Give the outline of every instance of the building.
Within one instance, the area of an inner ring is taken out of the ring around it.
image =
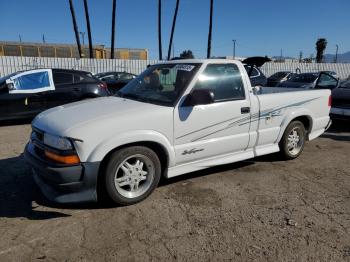
[[[79,58],[79,55],[77,46],[72,44],[60,44],[44,43],[22,42],[18,42],[0,41],[0,56],[15,56],[38,57],[49,57],[72,58]],[[124,48],[115,48],[115,59],[127,59],[148,60],[148,49]],[[93,48],[94,58],[99,59],[110,58],[110,49],[105,47],[104,45],[94,45]],[[82,52],[84,57],[89,57],[89,50],[87,44],[82,47]]]

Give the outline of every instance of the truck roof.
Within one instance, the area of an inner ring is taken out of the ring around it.
[[[179,59],[177,60],[173,60],[161,62],[161,64],[166,63],[164,64],[173,63],[205,63],[209,62],[220,63],[238,62],[242,62],[238,60],[226,59]]]

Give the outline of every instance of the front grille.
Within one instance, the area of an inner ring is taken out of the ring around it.
[[[31,143],[33,144],[34,148],[34,152],[36,155],[38,157],[44,160],[46,160],[44,149],[44,132],[40,130],[33,127],[32,129],[31,138]]]
[[[34,139],[42,143],[43,143],[44,136],[44,132],[38,129],[34,128],[33,127],[32,135],[32,139]]]

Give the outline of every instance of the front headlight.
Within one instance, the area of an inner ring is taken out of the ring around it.
[[[44,133],[44,138],[43,140],[45,145],[47,145],[56,149],[63,150],[72,150],[73,148],[71,141],[70,141],[66,138],[61,137],[53,135],[46,133]]]

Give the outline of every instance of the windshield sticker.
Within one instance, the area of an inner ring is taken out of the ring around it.
[[[192,71],[195,67],[194,65],[181,64],[177,64],[175,67],[175,69],[184,71],[188,71],[188,72]]]

